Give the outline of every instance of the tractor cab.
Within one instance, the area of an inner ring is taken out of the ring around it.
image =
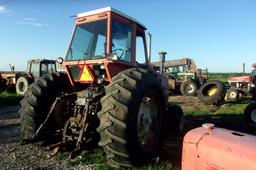
[[[138,64],[147,64],[147,53],[145,35],[145,26],[134,19],[111,7],[105,8],[83,13],[77,15],[75,26],[69,46],[64,64],[66,66],[69,78],[71,79],[73,84],[100,82],[111,82],[111,78],[121,71],[130,67],[134,67]]]
[[[56,65],[56,61],[55,60],[39,59],[31,59],[33,60],[29,60],[27,65],[26,74],[30,77],[34,79],[38,79],[40,77],[49,73],[57,72],[56,71],[57,69]]]

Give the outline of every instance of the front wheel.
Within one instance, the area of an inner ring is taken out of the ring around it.
[[[164,103],[165,103],[162,88],[157,76],[154,72],[142,69],[136,69],[134,68],[123,71],[113,78],[113,82],[106,87],[106,96],[102,98],[101,102],[102,106],[102,110],[97,114],[100,119],[100,127],[96,130],[100,133],[101,139],[98,145],[102,146],[106,154],[109,164],[114,167],[129,167],[142,164],[149,160],[158,154],[158,152],[162,145],[164,132],[164,119],[163,117],[165,112]]]
[[[180,90],[183,95],[186,96],[192,96],[196,95],[197,91],[197,85],[194,81],[190,80],[187,80],[183,82],[182,83],[180,87]]]
[[[231,101],[238,101],[239,97],[239,90],[235,89],[229,89],[227,92],[227,99]]]
[[[20,77],[19,77],[16,83],[16,93],[19,95],[25,96],[24,95],[27,90],[29,86],[30,82],[29,82],[27,77],[22,76]]]

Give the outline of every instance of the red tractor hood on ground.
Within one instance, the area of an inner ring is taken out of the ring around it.
[[[250,76],[249,75],[247,76],[243,76],[229,77],[228,80],[230,82],[250,82]]]
[[[201,127],[197,128],[190,131],[185,135],[183,142],[182,165],[182,170],[245,170],[255,170],[256,168],[255,160],[256,154],[256,137],[252,135],[247,134],[221,128],[217,128],[210,124],[205,124]]]

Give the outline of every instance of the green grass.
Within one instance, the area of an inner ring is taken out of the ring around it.
[[[243,114],[244,110],[246,107],[251,101],[250,99],[243,99],[243,100],[236,102],[227,102],[224,104],[213,109],[210,107],[204,106],[206,107],[197,107],[195,110],[194,108],[190,110],[186,110],[184,113],[185,116],[189,117],[193,116],[194,117],[200,116],[213,115],[223,114],[224,115],[230,115]]]
[[[243,74],[245,73],[208,73],[209,79],[210,80],[218,80],[223,82],[227,82],[227,79],[230,77],[237,76],[241,76],[250,75],[247,73]]]
[[[24,97],[21,96],[18,96],[17,94],[13,92],[14,93],[3,91],[5,92],[1,92],[0,95],[0,106],[9,106],[19,104],[20,100]]]
[[[70,160],[71,159],[68,159],[69,152],[61,152],[56,155],[56,159],[59,160],[63,161],[64,160],[66,161],[64,167],[61,168],[79,168],[89,169],[106,170],[110,170],[114,169],[110,166],[108,164],[103,151],[101,148],[97,148],[97,149],[90,150],[86,150],[84,151],[74,159]],[[166,169],[171,170],[175,170],[179,168],[175,168],[169,161],[165,161],[161,162],[160,161],[157,163],[152,163],[141,167],[129,168],[132,170],[164,170]]]
[[[184,130],[186,132],[197,127],[199,127],[204,123],[213,123],[217,127],[233,130],[250,134],[255,134],[255,131],[251,129],[245,121],[244,116],[244,111],[247,106],[252,102],[251,99],[243,99],[243,100],[236,102],[227,102],[221,106],[214,108],[209,107],[211,106],[198,108],[196,110],[190,109],[192,110],[187,110],[184,112],[186,119],[187,123],[185,123]]]

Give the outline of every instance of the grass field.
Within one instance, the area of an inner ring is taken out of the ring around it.
[[[19,103],[22,98],[22,96],[19,96],[15,93],[14,92],[12,93],[4,91],[5,92],[1,92],[0,95],[0,106],[9,106],[19,104]]]
[[[209,79],[210,80],[218,80],[223,82],[227,82],[227,80],[229,77],[238,76],[242,76],[249,75],[249,73],[208,73]]]

